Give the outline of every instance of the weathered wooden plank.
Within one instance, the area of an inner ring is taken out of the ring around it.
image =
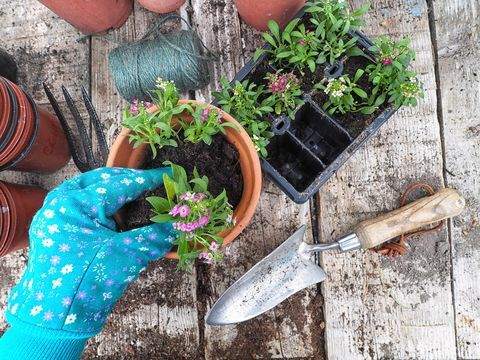
[[[175,271],[176,263],[170,260],[161,260],[150,265],[137,282],[130,286],[113,311],[102,333],[90,341],[84,354],[84,359],[105,358],[114,358],[141,359],[159,357],[167,359],[184,359],[197,358],[199,347],[199,332],[197,320],[196,297],[196,275],[194,270],[191,274]],[[108,67],[108,52],[116,46],[95,37],[92,41],[92,62],[91,66],[92,80],[92,99],[103,119],[111,119],[108,135],[109,145],[113,142],[119,129],[126,101],[118,94],[112,81]],[[133,14],[122,28],[113,33],[117,39],[128,42],[141,37],[158,20],[159,15],[147,11],[136,4]]]
[[[441,112],[445,153],[446,181],[449,186],[459,189],[467,199],[467,209],[461,216],[450,223],[452,250],[453,282],[458,359],[480,359],[480,317],[478,275],[480,271],[480,246],[478,242],[480,235],[480,180],[480,121],[476,114],[480,105],[480,69],[478,58],[480,19],[480,1],[456,1],[433,1],[433,15],[435,22],[436,38],[438,54],[438,79],[441,98]]]
[[[88,44],[77,43],[76,39],[82,35],[67,23],[59,19],[49,10],[37,1],[12,0],[8,2],[2,2],[0,6],[0,21],[2,25],[0,31],[1,45],[15,57],[19,68],[19,84],[23,85],[39,104],[46,104],[47,100],[42,87],[42,82],[46,81],[54,88],[58,90],[62,84],[72,88],[79,89],[80,84],[88,85],[89,81],[88,63],[89,55],[89,49]],[[25,261],[21,259],[21,254],[28,254],[28,251],[18,251],[0,259],[0,310],[0,334],[6,329],[7,325],[4,319],[7,297],[11,289],[20,278],[26,265]],[[55,174],[49,175],[41,175],[7,171],[1,173],[0,178],[5,181],[42,186],[50,189],[75,173],[76,169],[73,164],[69,164],[63,169]]]
[[[450,251],[446,229],[410,242],[410,251],[402,257],[393,259],[365,251],[342,254],[331,252],[322,254],[322,263],[329,279],[322,284],[325,298],[326,346],[328,359],[452,359],[456,357],[454,319],[450,281]],[[350,161],[320,193],[320,230],[322,241],[329,241],[349,231],[359,221],[398,206],[398,198],[405,187],[412,182],[422,180],[442,187],[442,154],[439,127],[436,114],[435,80],[426,1],[397,1],[383,0],[373,2],[364,31],[369,35],[387,34],[397,38],[406,35],[411,36],[413,48],[418,52],[415,68],[425,85],[425,98],[416,109],[403,109],[362,149]],[[357,0],[350,3],[356,8],[367,2],[362,0]]]
[[[291,298],[279,307],[257,318],[241,324],[223,327],[204,326],[205,359],[222,359],[277,358],[322,358],[323,349],[322,330],[322,300],[315,286]],[[294,204],[268,179],[264,179],[265,183],[258,209],[248,228],[228,249],[228,256],[214,270],[203,266],[198,267],[199,278],[198,291],[199,296],[200,326],[202,326],[203,317],[223,291],[251,267],[274,249],[302,224],[309,226],[307,241],[312,241],[310,212],[308,204],[301,206]],[[230,80],[251,56],[255,48],[263,43],[259,33],[240,22],[232,1],[211,2],[204,0],[192,0],[192,20],[207,47],[220,55],[220,61],[213,66],[211,85],[205,89],[196,93],[197,98],[209,99],[211,90],[217,88],[218,81],[224,76]]]

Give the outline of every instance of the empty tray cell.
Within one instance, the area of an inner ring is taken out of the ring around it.
[[[295,120],[291,123],[290,131],[313,153],[323,162],[328,165],[334,161],[336,157],[348,147],[352,141],[348,133],[313,103],[308,100],[296,113]]]
[[[278,181],[288,181],[297,191],[302,192],[311,184],[324,169],[324,165],[313,155],[306,149],[292,138],[290,134],[273,137],[271,142],[267,148],[269,156],[267,160],[270,164],[284,179],[275,179]]]

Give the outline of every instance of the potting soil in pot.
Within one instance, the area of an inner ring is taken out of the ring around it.
[[[243,188],[243,180],[239,160],[239,153],[222,135],[214,136],[211,146],[202,142],[198,144],[193,144],[189,142],[179,141],[178,147],[166,147],[158,151],[158,156],[154,159],[150,155],[144,167],[146,169],[164,167],[163,162],[168,160],[185,168],[185,169],[190,180],[195,166],[201,176],[206,175],[209,179],[209,190],[211,194],[215,196],[221,193],[225,188],[230,204],[235,208],[239,203],[242,196]],[[150,218],[154,215],[151,211],[151,206],[145,199],[150,196],[160,196],[165,197],[165,191],[163,186],[151,191],[146,193],[135,201],[127,205],[126,209],[127,215],[125,221],[126,228],[130,229],[146,225],[150,223]]]

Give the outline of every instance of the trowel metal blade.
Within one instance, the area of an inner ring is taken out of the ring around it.
[[[304,225],[279,247],[253,267],[228,289],[223,293],[207,315],[206,323],[210,325],[224,325],[242,322],[255,317],[271,309],[293,294],[309,286],[322,281],[326,279],[326,274],[321,268],[309,259],[309,254],[301,252],[305,230]]]

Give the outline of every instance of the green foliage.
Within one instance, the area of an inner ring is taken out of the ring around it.
[[[180,121],[182,127],[184,132],[184,136],[185,140],[194,143],[198,143],[202,141],[208,145],[211,144],[213,136],[220,132],[225,135],[226,133],[225,127],[230,127],[234,128],[238,131],[239,130],[236,125],[222,120],[223,111],[216,108],[205,105],[201,106],[197,106],[193,113],[193,120],[190,122]]]
[[[273,135],[270,129],[270,125],[269,121],[265,120],[266,116],[274,111],[270,98],[265,98],[265,90],[264,86],[257,86],[256,84],[245,81],[241,82],[237,81],[233,87],[225,78],[221,80],[222,90],[211,94],[218,99],[218,105],[225,111],[234,117],[244,128],[251,138],[258,153],[265,158],[268,154],[266,148],[269,143],[269,140]]]
[[[416,106],[418,102],[417,97],[423,98],[422,84],[417,81],[415,72],[409,70],[410,63],[415,59],[415,52],[409,47],[410,39],[406,37],[397,42],[391,40],[382,35],[379,39],[374,40],[374,45],[369,49],[377,54],[376,63],[366,66],[366,71],[373,86],[372,92],[368,100],[369,105],[379,106],[386,102],[393,103],[396,108],[409,105]]]
[[[353,56],[363,55],[363,51],[355,45],[357,40],[355,37],[350,38],[348,34],[350,30],[354,30],[365,23],[360,18],[369,8],[369,3],[354,12],[350,13],[347,1],[329,0],[317,0],[308,2],[306,6],[305,12],[311,14],[310,22],[315,28],[315,35],[318,41],[318,45],[319,53],[316,61],[319,65],[328,62],[331,64],[337,59],[344,55]]]
[[[152,98],[153,104],[146,102],[140,102],[135,99],[132,104],[128,105],[124,112],[123,126],[132,130],[133,132],[130,136],[130,142],[134,142],[134,147],[138,147],[140,143],[145,143],[150,145],[152,152],[154,158],[157,154],[157,150],[165,146],[172,146],[177,147],[177,142],[173,139],[179,136],[172,126],[172,118],[184,112],[190,113],[193,111],[190,105],[186,104],[178,104],[179,100],[179,94],[173,83],[157,79],[157,89],[152,91]],[[154,105],[158,108],[154,111],[150,108]]]
[[[348,75],[341,76],[337,79],[329,79],[327,85],[321,84],[316,84],[315,88],[322,90],[327,94],[329,100],[324,103],[323,108],[326,111],[331,115],[338,113],[344,114],[359,111],[365,114],[373,113],[378,107],[374,106],[370,106],[367,102],[368,94],[356,84],[363,75],[365,70],[358,69],[352,81]]]
[[[285,74],[279,73],[267,73],[265,79],[268,80],[268,88],[270,97],[269,99],[274,109],[276,115],[279,115],[283,113],[287,113],[294,120],[294,112],[296,108],[304,103],[303,99],[301,98],[302,94],[300,82],[293,73]]]
[[[164,174],[164,186],[166,190],[167,197],[150,197],[146,200],[151,204],[155,215],[151,220],[160,223],[171,222],[178,235],[173,243],[178,246],[177,251],[179,258],[178,268],[190,271],[194,260],[199,258],[210,264],[220,261],[223,257],[222,248],[223,238],[217,234],[232,227],[235,223],[232,207],[229,203],[225,190],[217,196],[213,196],[208,190],[208,178],[200,175],[195,168],[192,177],[189,181],[185,169],[170,162],[165,162],[164,165],[171,165],[173,172],[173,177]]]

